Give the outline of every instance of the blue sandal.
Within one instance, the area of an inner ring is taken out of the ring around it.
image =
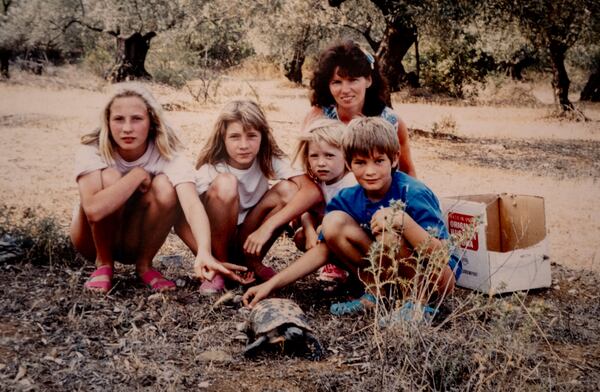
[[[336,316],[351,315],[357,314],[363,312],[368,309],[375,305],[377,301],[375,297],[371,294],[365,293],[360,298],[353,300],[345,302],[335,303],[330,306],[330,313]]]
[[[402,307],[393,311],[387,316],[380,318],[379,322],[379,326],[384,328],[398,323],[399,322],[414,322],[430,324],[437,313],[436,309],[426,305],[417,304],[415,305],[411,300],[404,303]]]

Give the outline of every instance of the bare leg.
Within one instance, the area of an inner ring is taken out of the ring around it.
[[[378,279],[370,272],[365,270],[372,264],[365,258],[369,250],[372,240],[350,215],[340,211],[335,211],[327,214],[323,221],[323,232],[327,245],[339,261],[343,264],[362,281],[368,286],[374,285],[378,280],[380,284],[394,276],[401,277],[411,280],[416,276],[415,260],[411,258],[413,251],[408,246],[402,245],[396,257],[400,261],[393,272],[389,267],[393,267],[393,260],[387,255],[385,250],[391,246],[397,244],[400,239],[397,234],[388,233],[384,239],[384,250],[381,258],[377,260],[379,273]],[[439,274],[431,277],[418,277],[425,280],[429,290],[435,290],[440,294],[448,294],[454,287],[454,275],[446,264]],[[428,296],[425,291],[423,296]],[[381,241],[382,237],[377,239]]]
[[[266,220],[271,216],[276,213],[288,203],[299,190],[298,186],[290,180],[282,180],[268,191],[257,205],[249,212],[240,228],[240,243],[244,244],[248,236],[253,232]],[[260,256],[245,254],[246,265],[256,273],[258,279],[267,280],[273,275],[273,270],[263,265],[262,260],[274,242],[283,231],[283,226],[276,231],[268,242],[263,246]],[[266,273],[262,274],[263,270]]]
[[[136,205],[132,206],[133,210],[127,223],[125,234],[122,238],[122,244],[126,254],[134,257],[137,272],[140,276],[147,272],[152,266],[153,258],[163,244],[170,230],[174,223],[178,208],[177,197],[175,190],[166,176],[162,174],[153,178],[150,189],[138,199]]]
[[[70,228],[70,234],[71,240],[75,248],[88,260],[95,260],[95,264],[98,268],[104,266],[110,267],[111,270],[114,265],[113,252],[115,248],[116,233],[122,218],[123,208],[97,222],[93,223],[89,222],[81,205],[74,215]],[[108,168],[101,172],[103,189],[119,181],[121,175],[116,169]],[[103,275],[93,276],[88,282],[111,282],[111,275],[101,274]]]
[[[322,227],[322,232],[328,248],[335,254],[336,258],[340,262],[350,271],[355,275],[359,277],[359,271],[364,269],[369,266],[369,262],[363,258],[368,252],[370,246],[373,241],[357,223],[351,216],[341,211],[333,211],[326,215],[323,220]]]

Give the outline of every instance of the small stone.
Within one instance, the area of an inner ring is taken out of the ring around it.
[[[574,295],[578,293],[578,290],[576,289],[570,289],[569,291],[568,289],[568,294]]]
[[[211,384],[210,383],[209,381],[203,381],[198,384],[198,388],[203,389],[209,388]]]
[[[161,300],[162,298],[163,300],[163,294],[161,293],[157,293],[153,294],[148,297],[148,301],[152,302]]]

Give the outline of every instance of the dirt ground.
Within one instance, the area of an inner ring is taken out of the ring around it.
[[[84,294],[81,286],[93,268],[79,260],[37,265],[24,261],[1,264],[0,337],[0,390],[128,390],[135,389],[170,390],[193,389],[226,391],[291,390],[379,390],[416,389],[419,384],[385,378],[383,368],[388,365],[373,344],[372,317],[332,318],[327,311],[330,303],[349,293],[339,292],[323,294],[320,285],[310,276],[281,293],[298,301],[316,326],[328,354],[324,361],[314,362],[274,351],[250,362],[239,355],[245,341],[235,327],[244,316],[232,302],[213,309],[212,300],[200,297],[188,263],[192,256],[176,238],[170,238],[160,254],[183,254],[184,263],[161,265],[180,287],[174,295],[152,295],[135,280],[129,267],[119,266],[115,290],[107,299]],[[583,107],[590,122],[567,121],[551,115],[552,107],[547,88],[535,85],[527,102],[510,102],[510,91],[494,91],[499,100],[471,105],[459,102],[430,103],[394,96],[394,107],[411,129],[411,146],[418,176],[440,196],[507,192],[542,196],[545,200],[546,220],[553,271],[553,288],[530,293],[521,309],[544,308],[532,318],[527,310],[507,331],[512,332],[530,328],[523,347],[538,349],[499,362],[497,355],[487,359],[493,365],[524,370],[529,376],[523,380],[533,389],[597,390],[600,385],[598,278],[600,259],[600,104]],[[17,72],[10,81],[0,83],[0,201],[4,208],[40,208],[55,218],[64,235],[78,193],[71,169],[78,138],[96,125],[105,83],[69,66],[35,77]],[[307,91],[280,80],[225,78],[214,101],[195,103],[187,92],[153,84],[151,88],[180,132],[192,160],[209,133],[220,106],[230,98],[242,96],[258,100],[266,111],[281,147],[291,153],[300,122],[308,107]],[[475,360],[484,354],[466,350],[463,369],[442,383],[427,385],[490,390],[502,385],[502,377]],[[281,239],[269,255],[268,261],[279,269],[300,255],[287,239]],[[444,309],[449,313],[474,300],[468,290],[460,290]],[[465,385],[469,370],[486,376]],[[493,298],[494,304],[518,301],[512,296]],[[438,325],[440,336],[451,336],[452,327]],[[521,389],[518,384],[509,384],[506,389]],[[513,374],[504,370],[504,377],[515,379]],[[428,347],[444,347],[437,340]]]

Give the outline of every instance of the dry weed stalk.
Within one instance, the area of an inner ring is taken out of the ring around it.
[[[528,293],[516,293],[508,297],[495,297],[474,292],[462,297],[434,294],[432,288],[438,281],[440,271],[446,264],[450,254],[472,239],[480,222],[476,220],[459,233],[453,234],[442,249],[429,250],[429,244],[424,244],[409,257],[402,259],[398,257],[402,247],[402,231],[392,228],[392,217],[378,241],[374,242],[368,257],[371,264],[369,270],[374,274],[374,282],[369,288],[378,298],[368,338],[372,342],[371,373],[358,388],[387,391],[396,390],[495,390],[499,389],[518,390],[534,386],[544,389],[556,387],[556,380],[548,379],[546,355],[550,354],[563,371],[573,365],[570,361],[558,358],[535,315],[542,315],[544,304],[526,304],[525,299]],[[433,323],[424,323],[423,307],[413,306],[409,317],[389,318],[408,302],[430,304],[441,317]],[[414,278],[407,279],[397,273],[399,268],[413,268]],[[396,201],[392,206],[392,215],[401,213],[406,205]],[[390,325],[379,324],[383,320],[394,320]],[[394,243],[388,238],[401,239]]]

